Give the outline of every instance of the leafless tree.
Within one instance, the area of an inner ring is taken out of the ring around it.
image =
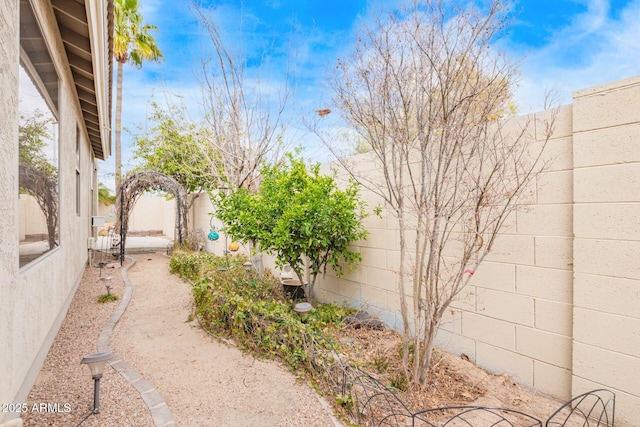
[[[512,93],[517,77],[517,66],[495,48],[494,41],[506,27],[508,11],[505,0],[492,0],[482,11],[463,1],[416,0],[405,7],[381,13],[362,27],[351,55],[338,61],[332,84],[335,104],[343,118],[367,144],[370,151],[366,160],[378,164],[375,173],[365,174],[346,158],[336,155],[347,171],[363,185],[378,195],[398,221],[400,253],[398,290],[405,338],[403,357],[409,379],[423,387],[427,386],[429,366],[435,337],[447,308],[465,287],[474,271],[491,250],[508,217],[543,166],[540,156],[552,132],[553,118],[545,123],[536,123],[543,143],[532,144],[534,120],[513,120]],[[340,150],[321,130],[322,118],[318,116],[315,129],[334,154]],[[409,351],[411,343],[415,349],[412,358]]]
[[[226,44],[220,28],[210,10],[193,1],[192,9],[209,37],[213,50],[212,58],[202,60],[202,92],[208,126],[207,142],[214,148],[206,151],[212,170],[219,174],[218,181],[232,188],[245,188],[251,191],[257,188],[259,175],[258,169],[262,161],[272,163],[281,160],[282,148],[283,112],[290,95],[287,75],[281,77],[281,85],[272,84],[260,75],[260,66],[268,64],[268,55],[264,55],[259,67],[252,67],[250,76],[243,48],[239,44],[232,46]]]

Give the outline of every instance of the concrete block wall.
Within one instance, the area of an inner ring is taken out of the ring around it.
[[[202,232],[206,241],[206,251],[220,256],[225,254],[225,250],[232,240],[232,236],[225,235],[221,230],[223,226],[222,222],[214,216],[212,219],[212,215],[215,211],[215,207],[207,193],[201,193],[193,202],[192,208],[190,209],[189,226],[190,230],[197,230]],[[211,226],[215,227],[219,235],[218,241],[211,241],[206,238],[211,229]],[[243,253],[248,256],[248,249],[242,246],[237,253]]]
[[[498,239],[494,249],[474,275],[466,292],[473,299],[469,305],[454,304],[454,309],[460,311],[458,330],[443,329],[438,337],[438,345],[455,353],[464,353],[481,365],[497,373],[508,373],[522,383],[563,398],[569,398],[571,394],[572,320],[571,292],[572,280],[572,227],[573,215],[571,182],[566,182],[572,167],[572,107],[566,106],[555,111],[555,129],[544,150],[545,173],[537,178],[523,202],[511,215],[513,224]],[[535,127],[535,141],[531,150],[539,150],[546,139],[542,124],[552,118],[553,112],[544,112],[518,119]]]
[[[640,425],[640,266],[637,260],[640,253],[640,76],[629,79],[576,92],[573,104],[558,108],[554,132],[544,151],[546,167],[510,220],[511,224],[496,243],[495,250],[476,271],[469,285],[446,314],[437,338],[438,345],[457,354],[466,354],[482,366],[498,373],[507,373],[525,384],[563,399],[600,387],[612,389],[617,395],[616,425]],[[317,286],[317,296],[324,300],[346,302],[362,307],[383,318],[389,326],[401,329],[396,271],[399,264],[398,222],[390,213],[383,211],[383,218],[371,217],[365,222],[371,234],[367,240],[353,245],[362,252],[363,261],[358,270],[341,279],[328,274]],[[533,120],[537,142],[532,144],[532,151],[544,140],[544,128],[539,125],[553,113],[544,111],[519,120]],[[371,173],[375,163],[364,154],[354,158],[360,173]],[[365,190],[363,196],[372,208],[379,200]]]
[[[574,94],[574,149],[574,241],[573,334],[574,346],[573,350],[572,393],[577,394],[591,388],[602,387],[611,389],[616,393],[618,410],[615,419],[626,425],[640,425],[640,265],[638,261],[640,253],[640,78],[636,77],[579,91]]]
[[[367,311],[381,318],[390,326],[397,329],[402,329],[402,320],[400,314],[398,273],[400,264],[400,242],[396,219],[384,205],[380,197],[372,192],[362,189],[360,194],[367,207],[368,217],[363,221],[370,234],[365,241],[354,242],[353,249],[362,252],[362,262],[355,271],[347,272],[344,277],[337,278],[332,270],[328,270],[326,276],[318,276],[315,291],[316,296],[322,300],[349,304]],[[371,153],[356,155],[351,159],[358,173],[374,179],[381,174]],[[345,175],[335,164],[324,164],[321,169],[322,173],[329,174],[337,173],[336,179],[339,184]],[[382,208],[381,216],[376,216],[373,212],[376,207]]]
[[[447,311],[437,338],[437,345],[456,354],[465,354],[481,365],[496,372],[510,374],[523,383],[564,398],[571,396],[572,324],[572,184],[565,181],[572,179],[572,107],[566,106],[556,112],[555,131],[544,152],[546,173],[533,183],[523,199],[524,203],[511,215],[505,232],[497,241],[493,252],[475,273],[469,285]],[[357,270],[340,279],[329,274],[318,283],[317,296],[328,301],[346,301],[379,316],[391,327],[402,329],[398,298],[399,236],[397,221],[390,212],[383,210],[383,218],[372,216],[365,221],[370,234],[365,242],[357,242],[354,247],[360,249],[364,260]],[[532,151],[539,151],[545,138],[541,124],[552,117],[552,111],[520,118],[512,124],[515,128],[529,126]],[[362,174],[375,173],[375,163],[364,154],[355,159]],[[370,192],[363,191],[362,196],[372,210],[380,200]],[[414,239],[408,235],[407,243],[411,245]]]
[[[150,193],[144,193],[139,198],[135,204],[133,210],[130,212],[128,232],[138,232],[161,231],[164,236],[173,239],[175,232],[175,224],[176,218],[175,203],[175,199],[168,199],[161,195]],[[97,215],[105,218],[106,226],[115,224],[116,220],[116,203],[109,205],[99,204]]]
[[[476,271],[469,285],[447,311],[437,337],[437,345],[456,354],[464,353],[480,365],[496,373],[507,373],[522,383],[563,399],[597,388],[609,388],[617,394],[616,426],[640,426],[640,264],[638,258],[640,251],[640,81],[638,77],[575,92],[573,104],[558,108],[554,132],[544,152],[546,170],[537,177],[520,206],[512,213],[506,231],[496,242],[495,249]],[[353,247],[362,253],[362,263],[356,270],[339,279],[329,272],[316,283],[316,299],[348,303],[379,316],[391,327],[402,329],[398,298],[399,235],[397,221],[383,206],[382,218],[371,215],[365,222],[370,234],[366,241],[355,242]],[[540,124],[554,113],[546,111],[518,119],[523,122],[531,121],[537,142],[532,142],[532,151],[544,140],[544,130]],[[360,174],[377,174],[375,163],[366,153],[351,158]],[[379,197],[364,189],[362,195],[371,213],[380,203]],[[264,257],[264,266],[273,268],[273,258]],[[330,173],[336,164],[325,164],[322,172]]]

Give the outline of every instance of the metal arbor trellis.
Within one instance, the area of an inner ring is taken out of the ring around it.
[[[129,215],[139,197],[144,191],[151,190],[157,190],[169,193],[175,197],[176,207],[175,237],[181,245],[186,239],[188,234],[187,219],[188,215],[187,202],[187,193],[183,186],[177,182],[174,178],[158,172],[152,171],[138,171],[127,176],[118,188],[116,196],[117,214],[117,222],[116,230],[120,230],[120,260],[122,263],[124,256],[125,244],[128,227]]]

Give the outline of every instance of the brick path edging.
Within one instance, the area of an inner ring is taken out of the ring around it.
[[[146,380],[134,369],[127,364],[121,357],[114,353],[113,357],[108,363],[138,391],[151,413],[154,424],[158,427],[175,427],[176,425],[171,412],[168,406],[153,384]],[[103,327],[98,339],[97,348],[98,352],[109,352],[111,336],[116,325],[126,310],[131,299],[132,295],[132,285],[126,271],[137,262],[134,258],[127,257],[131,262],[121,269],[121,274],[125,287],[124,295],[121,302],[116,310],[109,318]]]

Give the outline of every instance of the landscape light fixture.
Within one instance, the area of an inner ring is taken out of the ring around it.
[[[94,394],[93,413],[95,414],[99,413],[99,394],[100,380],[102,377],[104,366],[114,355],[110,352],[101,352],[82,357],[81,364],[85,364],[89,367],[94,383]]]
[[[110,292],[112,288],[112,281],[113,277],[111,276],[104,276],[106,277],[101,277],[99,280],[102,282],[106,289],[108,295]]]
[[[313,307],[311,303],[305,302],[301,302],[296,304],[295,303],[294,310],[299,315],[301,320],[305,320],[307,313],[311,311]]]

